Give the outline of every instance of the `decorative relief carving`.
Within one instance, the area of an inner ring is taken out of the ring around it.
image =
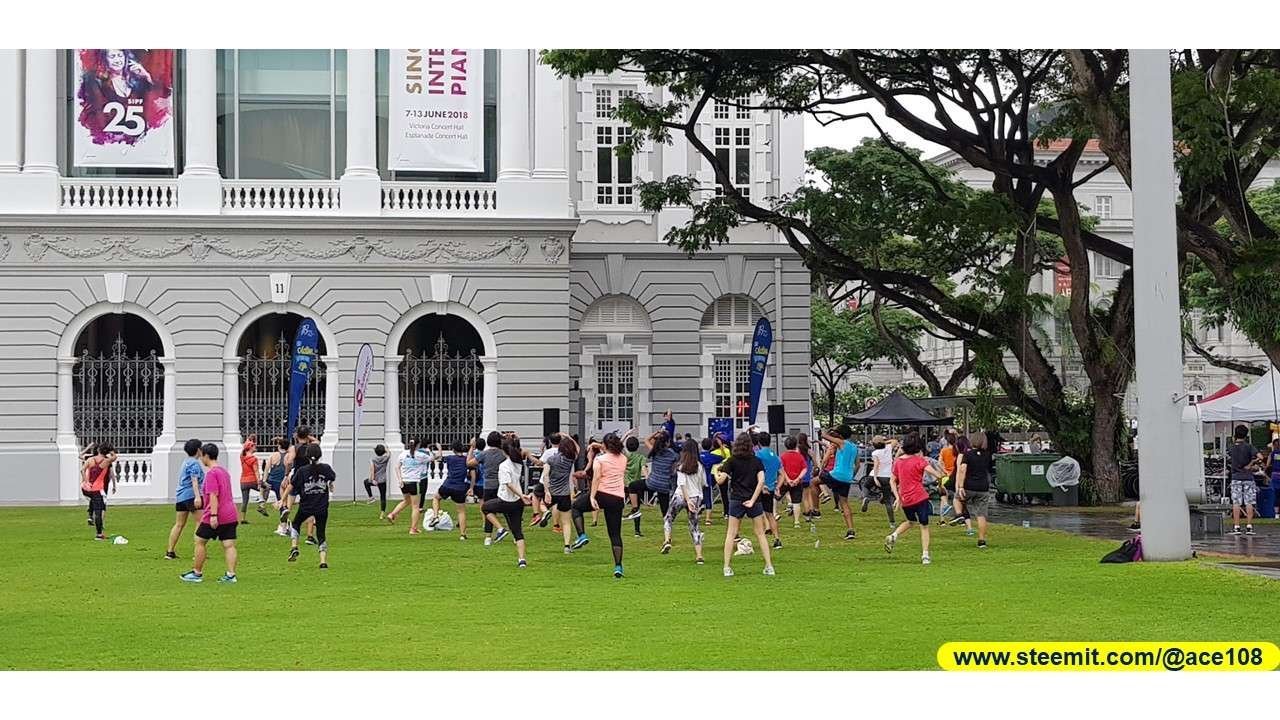
[[[545,262],[551,264],[556,264],[560,262],[565,252],[565,244],[562,239],[554,237],[548,237],[541,242],[541,247]]]
[[[523,263],[530,247],[521,236],[475,244],[456,239],[431,239],[409,242],[361,236],[331,240],[326,243],[286,237],[275,237],[263,240],[213,237],[198,233],[185,237],[163,239],[132,236],[105,236],[95,239],[33,233],[22,243],[30,261],[38,263],[53,255],[70,260],[122,261],[131,260],[161,261],[186,256],[195,261],[204,261],[214,255],[237,260],[268,258],[307,261],[331,260],[346,256],[361,264],[374,256],[399,261],[419,260],[443,264],[484,261],[506,256],[511,263]],[[543,242],[543,251],[549,262],[556,262],[564,250],[561,242],[549,251],[547,242]],[[0,260],[4,259],[11,245],[6,237],[0,235]]]

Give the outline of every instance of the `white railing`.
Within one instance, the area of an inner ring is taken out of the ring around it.
[[[152,479],[152,454],[124,454],[117,457],[112,469],[117,484],[121,486],[133,486],[150,484]]]
[[[126,180],[114,178],[61,178],[60,183],[60,209],[64,211],[117,213],[135,211],[172,211],[178,209],[178,193],[176,181],[171,179],[143,180]]]
[[[314,181],[222,180],[222,209],[228,213],[265,214],[325,214],[338,212],[340,205],[340,193],[337,181]]]
[[[497,183],[458,183],[454,184],[419,182],[383,182],[381,188],[381,205],[384,215],[438,216],[443,215],[492,215],[497,213]]]

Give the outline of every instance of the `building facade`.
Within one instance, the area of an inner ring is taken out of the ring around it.
[[[1133,243],[1133,212],[1132,193],[1117,170],[1107,167],[1076,189],[1076,197],[1096,220],[1095,233],[1130,247]],[[1065,386],[1082,393],[1088,389],[1088,378],[1079,362],[1079,354],[1066,318],[1051,316],[1041,320],[1048,358],[1059,372]],[[1212,325],[1194,317],[1192,330],[1201,346],[1218,356],[1263,367],[1269,364],[1265,354],[1232,325]],[[1230,382],[1244,386],[1252,377],[1210,363],[1187,348],[1183,357],[1185,390],[1192,403],[1212,393]],[[962,344],[926,335],[922,339],[921,359],[941,378],[946,378],[964,361]],[[1126,267],[1114,260],[1090,253],[1091,297],[1098,301],[1114,290]],[[992,176],[989,172],[975,168],[950,150],[929,160],[955,173],[960,180],[977,189],[991,189]],[[910,369],[903,370],[886,363],[880,363],[851,378],[851,382],[865,382],[883,385],[922,382]],[[1095,141],[1090,141],[1080,159],[1077,174],[1082,177],[1099,170],[1108,160]],[[1060,295],[1054,270],[1044,270],[1031,280],[1031,292]],[[1259,175],[1253,187],[1268,186],[1280,179],[1280,162],[1272,161]],[[1046,163],[1066,144],[1054,142],[1042,152]],[[1126,399],[1126,413],[1136,415],[1136,397],[1131,387]],[[966,386],[973,387],[972,378]]]
[[[685,143],[644,148],[627,158],[613,151],[631,130],[612,111],[629,92],[661,99],[664,91],[630,75],[559,78],[529,50],[485,51],[484,172],[396,172],[388,169],[389,58],[386,50],[177,50],[173,110],[177,128],[172,170],[79,166],[74,157],[74,50],[0,50],[0,394],[0,451],[11,478],[0,483],[0,503],[76,502],[78,455],[88,442],[109,441],[121,451],[119,497],[143,501],[169,498],[183,442],[193,436],[236,451],[250,433],[264,446],[283,430],[294,332],[305,317],[319,330],[318,362],[303,394],[300,422],[313,428],[339,476],[365,472],[373,445],[399,449],[408,438],[444,443],[496,428],[537,439],[548,411],[565,430],[592,435],[616,427],[655,428],[670,408],[681,431],[703,436],[710,418],[731,417],[743,427],[751,334],[759,316],[771,320],[775,339],[761,405],[783,404],[789,429],[809,426],[809,275],[791,249],[766,227],[745,225],[724,245],[691,258],[664,243],[664,232],[688,219],[688,210],[641,211],[634,183],[678,174],[697,176],[714,193],[713,170]],[[698,131],[752,197],[777,195],[796,187],[803,175],[803,122],[773,112],[740,110],[730,98],[710,111]],[[367,342],[375,357],[358,438],[353,436],[356,357]]]

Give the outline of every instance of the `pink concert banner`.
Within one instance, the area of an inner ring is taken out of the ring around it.
[[[391,71],[388,164],[390,170],[423,171],[482,172],[484,168],[484,55],[483,49],[391,49],[390,56]]]
[[[83,167],[174,168],[174,130],[173,105],[175,51],[171,49],[77,49],[75,56],[74,165]]]

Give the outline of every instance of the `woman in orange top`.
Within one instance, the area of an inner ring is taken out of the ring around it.
[[[250,434],[243,446],[240,458],[242,467],[241,471],[240,486],[242,498],[242,505],[240,511],[240,524],[248,524],[247,512],[251,491],[261,487],[261,482],[259,476],[259,464],[256,455],[256,434]],[[259,497],[258,512],[262,515],[267,515],[263,505],[262,496]]]
[[[83,471],[82,490],[89,499],[91,517],[96,529],[95,540],[105,540],[103,521],[105,509],[105,495],[109,484],[113,493],[117,490],[112,478],[111,468],[117,457],[114,447],[109,443],[104,442],[97,445],[96,454],[85,461]]]
[[[939,460],[946,474],[939,483],[940,506],[939,519],[944,525],[946,515],[953,510],[949,497],[947,485],[955,475],[958,454],[956,445],[957,437],[955,431],[947,430],[944,437],[945,444],[939,454]]]
[[[570,548],[576,551],[590,542],[585,532],[583,517],[586,512],[598,510],[603,512],[610,541],[615,565],[613,572],[615,578],[623,578],[621,525],[625,491],[624,479],[627,462],[621,438],[615,433],[609,432],[602,442],[589,445],[588,464],[592,469],[590,490],[577,496],[571,506],[572,518],[578,537]]]

